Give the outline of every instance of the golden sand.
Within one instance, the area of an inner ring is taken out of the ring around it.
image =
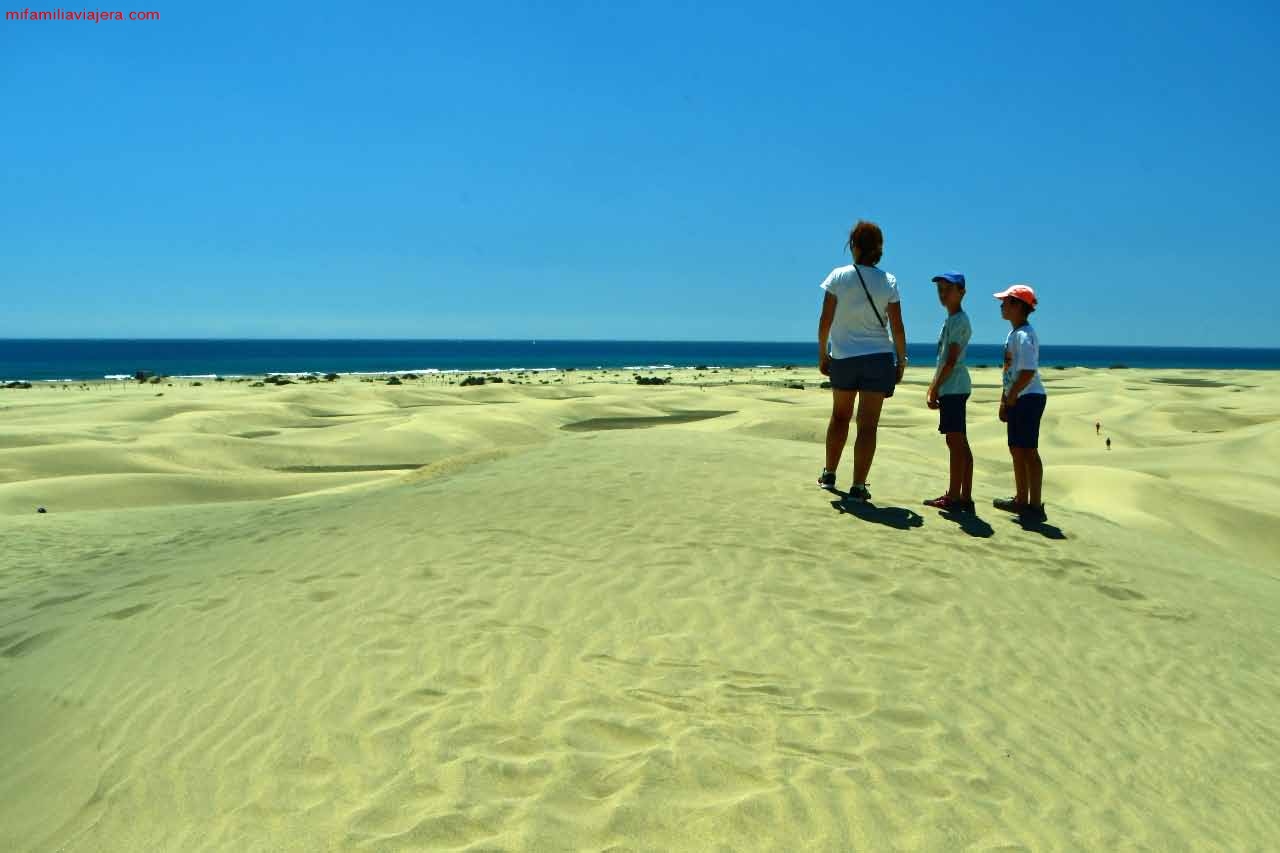
[[[0,851],[661,850],[1269,850],[1280,841],[1280,374],[1076,369],[1045,372],[1050,397],[1042,439],[1049,524],[1025,528],[989,504],[1012,489],[994,370],[976,370],[970,413],[979,517],[947,519],[919,503],[945,490],[946,451],[923,401],[928,372],[915,369],[885,410],[869,508],[843,513],[815,485],[830,399],[813,371],[675,371],[672,385],[637,388],[628,373],[531,374],[528,383],[459,388],[442,379],[259,387],[227,383],[0,391]]]

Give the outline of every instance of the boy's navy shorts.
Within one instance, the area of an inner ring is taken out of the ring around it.
[[[829,376],[833,390],[862,391],[885,393],[886,398],[892,396],[896,382],[896,363],[892,353],[877,353],[868,355],[836,359],[830,361]]]
[[[1007,409],[1007,426],[1008,446],[1012,448],[1037,449],[1041,418],[1045,409],[1047,398],[1044,394],[1028,394],[1019,397],[1012,408]]]
[[[938,431],[943,434],[952,433],[966,434],[966,404],[970,394],[949,394],[939,396],[939,422]]]

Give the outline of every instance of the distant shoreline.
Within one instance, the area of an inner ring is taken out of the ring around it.
[[[200,378],[333,373],[372,375],[554,370],[632,370],[814,366],[814,343],[647,341],[535,341],[300,339],[0,339],[0,382],[25,381],[98,382],[143,371],[153,375]],[[1045,345],[1040,358],[1046,370],[1061,367],[1203,370],[1280,370],[1280,349],[1064,346]],[[972,344],[966,356],[969,366],[998,366],[1003,359],[1000,344]],[[914,367],[934,364],[936,349],[932,341],[909,345],[909,360]]]
[[[580,382],[618,383],[621,378],[629,385],[633,376],[664,377],[675,386],[768,385],[796,385],[814,389],[824,380],[813,365],[761,365],[745,366],[717,366],[697,367],[658,365],[603,368],[497,368],[434,370],[395,370],[356,372],[296,371],[269,371],[252,374],[205,374],[183,375],[149,374],[140,384],[134,376],[121,375],[74,379],[69,378],[12,380],[0,377],[0,391],[29,388],[119,385],[136,386],[182,383],[188,385],[263,386],[275,386],[275,379],[286,380],[280,386],[326,384],[352,381],[399,384],[420,383],[456,384],[469,377],[490,377],[490,381],[523,385],[559,383],[572,376]],[[1060,371],[1120,372],[1160,384],[1199,388],[1224,387],[1238,383],[1186,376],[1190,374],[1260,374],[1280,371],[1276,369],[1109,367],[1067,366],[1045,366],[1046,382]],[[993,364],[971,365],[976,384],[985,377],[998,388],[1001,366]],[[904,382],[927,380],[933,365],[913,364]]]

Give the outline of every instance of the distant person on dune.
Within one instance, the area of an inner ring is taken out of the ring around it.
[[[1098,422],[1095,422],[1095,433],[1096,435],[1100,435],[1100,421],[1096,421]]]
[[[875,455],[878,424],[884,399],[892,395],[906,368],[906,342],[896,278],[878,268],[883,249],[883,234],[875,222],[859,221],[849,234],[847,245],[855,263],[834,269],[821,284],[825,294],[818,327],[819,371],[831,379],[833,406],[826,436],[826,460],[817,484],[825,489],[835,490],[837,470],[857,402],[853,481],[846,498],[858,501],[870,500],[867,478]]]
[[[1111,440],[1109,436],[1106,440],[1106,447],[1109,452],[1111,448]]]

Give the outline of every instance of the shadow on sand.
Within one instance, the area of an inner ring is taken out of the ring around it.
[[[835,491],[834,493],[840,495],[840,499],[831,501],[831,506],[843,514],[851,515],[865,521],[879,524],[901,530],[906,530],[923,526],[924,520],[922,516],[907,508],[891,506],[876,506],[874,503],[847,499],[846,493]]]
[[[1060,528],[1045,521],[1034,520],[1023,516],[1014,516],[1012,521],[1026,531],[1037,533],[1048,539],[1055,540],[1066,540],[1067,536]]]
[[[994,535],[994,530],[989,523],[971,512],[960,512],[949,510],[941,510],[939,516],[956,524],[969,536],[977,538],[989,538]]]

